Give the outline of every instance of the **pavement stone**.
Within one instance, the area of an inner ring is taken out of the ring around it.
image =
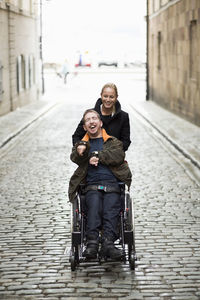
[[[130,270],[128,263],[82,263],[75,272],[71,272],[66,247],[70,248],[70,206],[67,200],[67,184],[74,168],[68,156],[71,150],[71,137],[67,130],[72,131],[77,121],[77,108],[66,101],[59,106],[52,110],[38,122],[40,126],[34,126],[20,135],[13,147],[1,161],[1,171],[2,177],[0,199],[1,203],[0,250],[1,264],[0,297],[14,297],[13,299],[55,300],[66,299],[131,299],[157,300],[178,299],[198,299],[200,274],[199,269],[199,188],[187,175],[182,168],[157,141],[151,134],[150,130],[136,119],[134,113],[130,111],[132,126],[133,145],[127,155],[130,166],[134,173],[134,185],[130,188],[135,210],[137,262],[135,271]]]
[[[199,127],[169,111],[156,104],[155,102],[149,100],[149,101],[137,101],[130,105],[133,110],[135,111],[163,136],[177,149],[186,157],[191,160],[192,163],[200,169],[200,127]],[[5,115],[0,117],[0,148],[1,148],[35,121],[51,109],[57,105],[57,103],[51,99],[47,99],[45,95],[39,101],[27,105]]]

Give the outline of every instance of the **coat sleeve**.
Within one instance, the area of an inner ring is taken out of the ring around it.
[[[100,163],[101,163],[108,166],[117,166],[123,163],[125,157],[125,153],[123,149],[123,145],[121,141],[116,138],[111,137],[113,138],[111,139],[106,142],[107,144],[104,148],[103,150],[99,151],[99,159]]]
[[[73,146],[82,139],[86,132],[83,127],[83,123],[82,120],[81,120],[78,125],[75,131],[72,136],[72,142]]]
[[[71,160],[79,166],[83,165],[87,160],[88,163],[89,159],[89,144],[87,143],[85,152],[84,152],[83,156],[80,156],[77,151],[77,146],[78,148],[79,143],[75,143],[77,144],[74,147],[73,145],[72,151],[70,157]]]
[[[124,120],[121,128],[120,137],[121,142],[122,140],[123,146],[124,151],[128,151],[127,150],[131,143],[130,136],[130,126],[129,117],[128,113],[125,113],[124,118]]]

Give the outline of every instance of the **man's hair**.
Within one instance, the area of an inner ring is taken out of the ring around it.
[[[82,119],[83,124],[85,124],[85,117],[87,114],[92,112],[96,114],[99,120],[101,120],[101,118],[98,112],[93,109],[87,109],[84,113]]]

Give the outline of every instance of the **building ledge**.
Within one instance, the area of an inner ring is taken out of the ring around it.
[[[149,19],[151,19],[155,17],[167,9],[171,6],[177,3],[178,2],[182,1],[180,0],[172,0],[170,1],[166,4],[161,7],[161,8],[150,15],[149,14]]]
[[[5,2],[1,0],[0,1],[0,9],[5,10],[12,12],[16,14],[18,14],[34,18],[37,16],[31,12],[26,11],[21,8],[7,2]]]

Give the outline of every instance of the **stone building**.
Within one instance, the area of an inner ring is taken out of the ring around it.
[[[38,1],[32,0],[0,0],[0,115],[3,115],[13,110],[30,102],[37,100],[40,86],[38,71],[39,52],[38,13]]]
[[[147,0],[147,16],[148,46],[147,51],[148,79],[147,92],[148,98],[156,102],[164,107],[198,125],[200,125],[200,0]]]

